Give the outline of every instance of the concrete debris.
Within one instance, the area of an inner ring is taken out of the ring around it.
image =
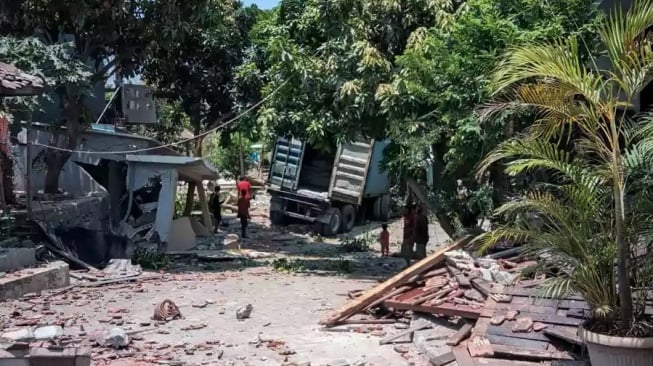
[[[240,320],[243,320],[249,318],[253,310],[253,306],[250,304],[246,304],[246,305],[238,309],[236,313],[236,318]]]
[[[34,338],[37,340],[48,340],[58,338],[63,336],[64,332],[62,327],[57,325],[48,326],[40,327],[34,330]]]
[[[103,341],[103,345],[106,347],[111,347],[115,349],[118,349],[126,347],[129,345],[129,337],[127,333],[123,329],[118,327],[114,327],[109,330],[105,335]]]
[[[509,310],[506,314],[505,316],[505,320],[511,321],[515,320],[518,315],[519,315],[519,311],[517,310]]]
[[[6,332],[1,335],[0,339],[10,342],[29,342],[34,340],[34,335],[31,329],[27,328],[23,328],[18,330]]]
[[[520,333],[525,333],[530,332],[533,328],[533,321],[531,318],[527,317],[523,317],[523,318],[518,319],[512,329],[513,332]]]

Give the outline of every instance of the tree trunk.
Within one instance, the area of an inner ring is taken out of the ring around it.
[[[183,216],[190,216],[192,212],[194,202],[196,185],[195,182],[189,182],[188,187],[188,192],[187,192]],[[193,156],[198,157],[202,157],[202,138],[194,140],[195,145],[193,151]],[[194,135],[197,136],[201,133],[200,128],[200,122],[198,116],[192,122],[195,127],[194,130]]]
[[[62,95],[64,112],[67,128],[65,134],[65,141],[64,148],[68,150],[73,150],[77,148],[84,127],[80,122],[83,99],[79,97],[71,99],[67,95]],[[69,151],[63,151],[51,149],[47,149],[46,154],[46,172],[44,186],[44,193],[53,194],[58,193],[59,187],[59,176],[65,164],[73,153]],[[50,145],[60,147],[59,142],[60,132],[53,129]]]
[[[630,279],[630,267],[629,263],[630,255],[630,249],[625,239],[624,207],[623,190],[620,189],[618,182],[615,182],[614,194],[615,202],[615,220],[616,242],[618,249],[618,288],[620,303],[620,320],[622,329],[628,329],[631,327],[633,311],[633,303]]]
[[[50,149],[48,149],[46,153],[46,170],[44,186],[44,193],[51,194],[57,194],[59,190],[59,176],[65,164],[71,155],[72,153]],[[75,148],[76,143],[68,143],[67,148],[71,150]],[[66,138],[77,140],[78,138],[69,134]],[[58,139],[52,139],[55,141]]]

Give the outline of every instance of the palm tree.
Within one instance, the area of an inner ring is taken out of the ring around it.
[[[528,194],[502,206],[496,213],[513,217],[534,214],[541,220],[538,226],[530,220],[516,220],[483,236],[486,246],[504,237],[528,238],[534,250],[547,249],[562,274],[546,288],[557,293],[569,290],[580,291],[592,307],[596,316],[619,321],[620,329],[630,329],[634,317],[632,283],[639,269],[631,266],[631,249],[638,243],[651,220],[635,206],[648,198],[639,183],[653,156],[653,130],[649,117],[633,113],[640,93],[653,78],[653,50],[648,30],[653,24],[653,1],[639,0],[627,12],[617,9],[598,28],[603,51],[600,57],[584,61],[582,55],[589,47],[573,38],[549,44],[539,43],[514,48],[500,65],[493,79],[495,93],[508,99],[489,107],[483,112],[487,115],[515,108],[530,110],[537,115],[537,120],[522,136],[504,143],[491,152],[479,166],[480,173],[499,161],[506,163],[507,172],[513,175],[536,171],[548,172],[552,182],[541,182]],[[613,267],[616,256],[617,274],[615,282]]]

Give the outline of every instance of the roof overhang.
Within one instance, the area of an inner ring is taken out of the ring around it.
[[[179,175],[180,179],[184,180],[197,182],[205,180],[214,180],[218,178],[217,170],[208,162],[202,158],[182,156],[156,155],[131,155],[129,154],[125,156],[128,163],[141,164],[161,165],[176,169]]]

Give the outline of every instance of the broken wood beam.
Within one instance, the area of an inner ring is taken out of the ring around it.
[[[476,366],[476,365],[473,359],[465,346],[458,346],[456,347],[452,347],[452,351],[455,357],[456,363],[457,361],[458,366]]]
[[[441,355],[435,357],[431,357],[429,358],[429,362],[434,366],[443,366],[453,362],[457,360],[456,359],[453,353],[454,352],[448,352]]]
[[[456,333],[449,337],[449,338],[446,343],[447,345],[452,346],[456,346],[466,339],[471,335],[473,328],[473,326],[469,323],[465,323]]]
[[[581,338],[576,333],[564,328],[552,327],[553,328],[544,329],[543,332],[548,337],[557,339],[562,340],[576,346],[583,346],[583,342]]]
[[[492,345],[495,355],[506,357],[512,359],[520,359],[536,361],[561,360],[574,360],[568,353],[559,351],[546,351],[527,349],[502,345]]]
[[[388,291],[394,288],[404,285],[411,278],[432,269],[436,265],[440,263],[444,260],[444,254],[450,251],[459,249],[470,241],[472,237],[468,236],[444,247],[433,254],[425,258],[399,273],[388,280],[366,292],[358,298],[345,304],[342,308],[321,321],[320,324],[329,327],[363,310],[380,298]]]
[[[378,344],[383,345],[390,343],[395,340],[401,337],[408,335],[412,335],[414,332],[426,329],[432,328],[432,325],[428,324],[424,324],[426,325],[421,325],[415,326],[392,335],[386,337],[380,340]]]

